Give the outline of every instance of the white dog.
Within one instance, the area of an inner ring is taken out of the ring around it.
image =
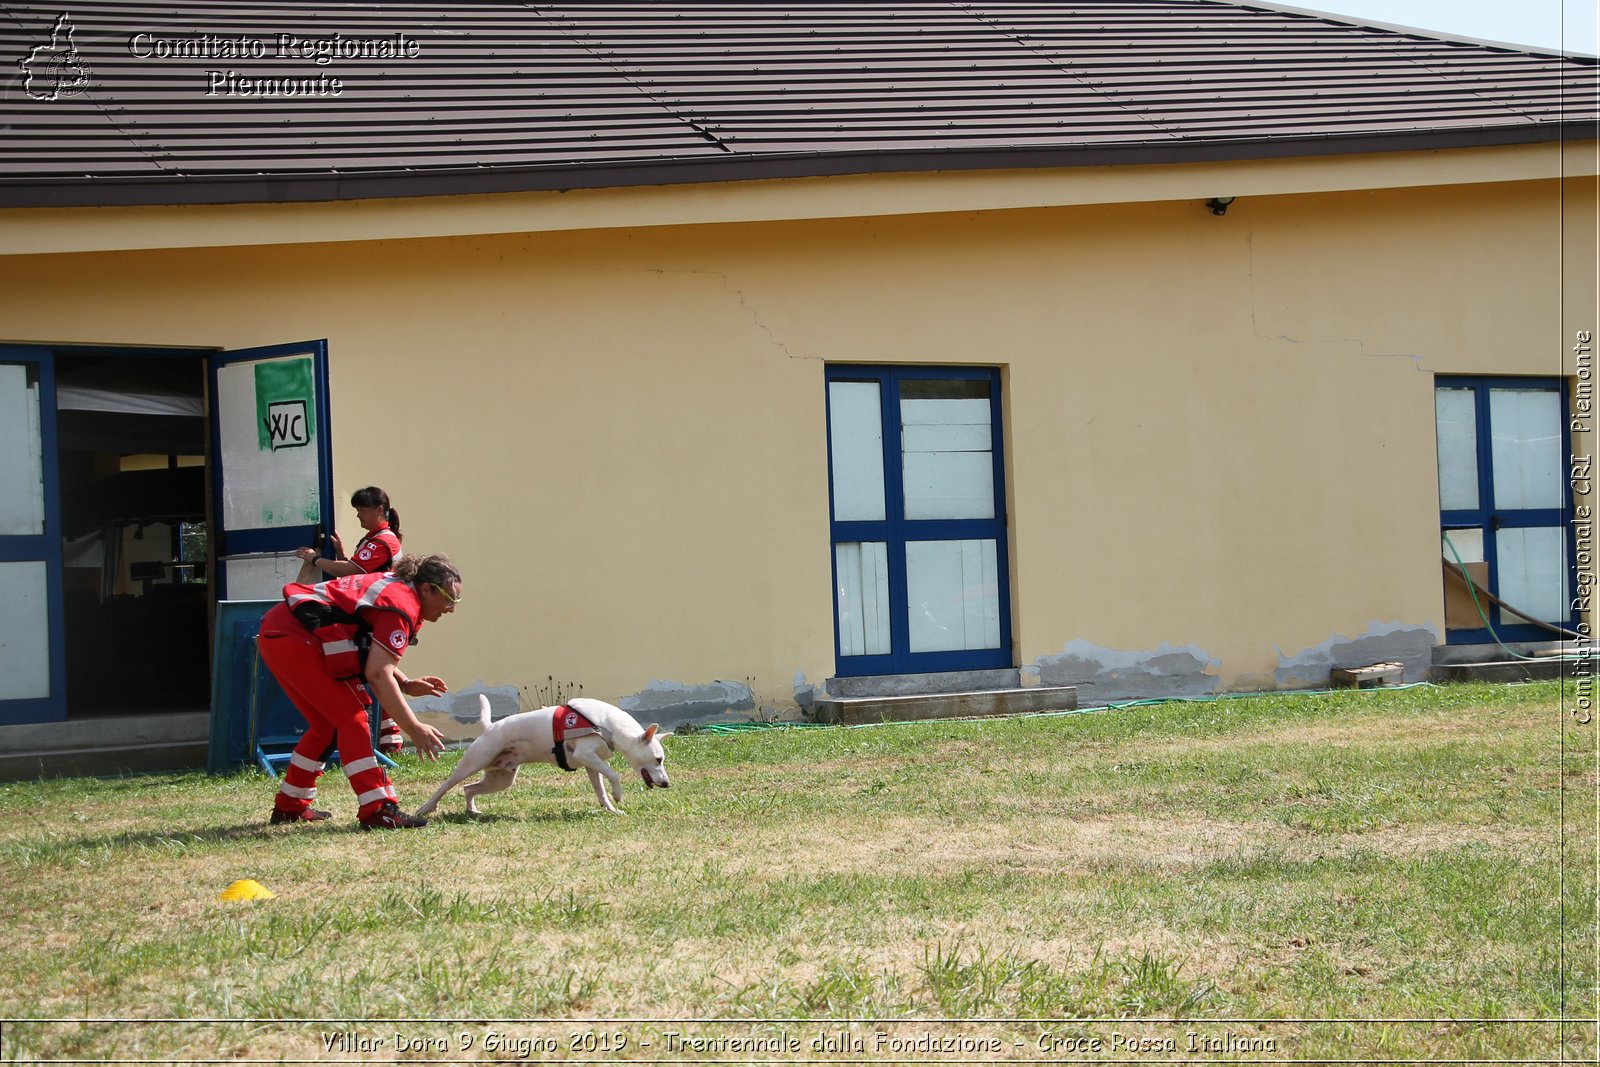
[[[483,778],[464,787],[468,814],[479,814],[475,799],[480,795],[502,791],[514,784],[520,764],[536,762],[555,764],[569,771],[584,767],[603,809],[621,814],[622,781],[607,761],[619,751],[633,770],[639,772],[647,788],[669,787],[661,739],[672,735],[659,732],[656,723],[642,729],[630,714],[601,700],[576,698],[566,704],[519,713],[491,723],[488,698],[479,694],[479,712],[484,731],[467,749],[450,777],[416,813],[422,817],[432,812],[446,793],[473,774],[484,770]]]

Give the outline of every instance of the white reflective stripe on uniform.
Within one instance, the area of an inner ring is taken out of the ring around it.
[[[299,787],[284,783],[280,788],[279,793],[283,795],[303,799],[314,799],[317,794],[316,786],[306,787]]]
[[[357,803],[362,806],[381,800],[396,800],[396,795],[390,787],[385,786],[362,793],[357,795]]]
[[[315,761],[296,752],[292,752],[289,761],[291,766],[319,774],[325,769],[325,762]]]
[[[341,640],[323,643],[323,650],[325,655],[335,655],[357,651],[357,646],[355,642],[350,640]]]
[[[352,777],[357,774],[380,766],[378,758],[374,756],[356,760],[346,765],[344,769],[347,777]]]
[[[291,609],[306,601],[313,601],[326,603],[325,598],[314,593],[292,594],[285,599]]]
[[[386,587],[398,579],[386,576],[372,583],[365,591],[357,604],[357,608],[373,607]]]

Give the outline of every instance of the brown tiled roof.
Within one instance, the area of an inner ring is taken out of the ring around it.
[[[604,186],[868,172],[1205,160],[1518,143],[1596,137],[1598,70],[1594,60],[1357,24],[1294,9],[1210,0],[1060,0],[1056,2],[518,3],[389,3],[168,0],[163,2],[8,2],[0,12],[0,60],[12,74],[0,106],[0,206],[306,200]],[[371,53],[317,58],[317,48]]]

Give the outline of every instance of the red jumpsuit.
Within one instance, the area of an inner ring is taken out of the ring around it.
[[[387,573],[349,575],[315,585],[290,584],[284,587],[285,602],[267,611],[257,640],[262,658],[309,726],[294,750],[275,801],[277,811],[296,816],[310,807],[316,795],[316,782],[335,749],[359,804],[358,819],[367,817],[397,797],[386,772],[374,754],[363,686],[363,637],[381,644],[398,659],[421,627],[421,600],[415,588]]]
[[[359,542],[349,559],[365,573],[379,573],[389,570],[402,551],[398,536],[392,532],[387,522],[380,522],[378,526],[369,533]],[[398,753],[404,747],[404,737],[397,723],[384,712],[380,719],[378,746],[381,751]]]

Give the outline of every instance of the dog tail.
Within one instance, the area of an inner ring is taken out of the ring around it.
[[[487,729],[491,723],[491,713],[490,702],[485,694],[480,693],[478,696],[479,706],[479,717],[482,728]]]

